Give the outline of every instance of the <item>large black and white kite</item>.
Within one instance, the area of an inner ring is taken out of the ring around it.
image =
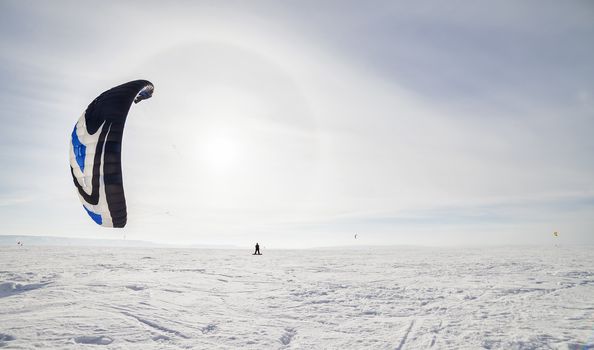
[[[70,159],[71,173],[81,201],[86,212],[97,224],[107,227],[125,227],[127,220],[127,209],[124,194],[121,164],[121,145],[126,118],[133,101],[137,103],[152,96],[154,88],[151,82],[144,80],[136,80],[115,87],[104,92],[92,101],[76,124],[71,136]]]

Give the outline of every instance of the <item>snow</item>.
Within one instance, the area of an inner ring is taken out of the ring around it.
[[[21,247],[0,247],[0,347],[8,349],[52,348],[91,349],[375,349],[594,349],[594,247],[406,248],[378,248],[310,250],[268,250],[261,256],[253,256],[249,250],[162,249],[158,248]]]

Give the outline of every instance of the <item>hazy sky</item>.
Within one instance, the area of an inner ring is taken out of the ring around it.
[[[0,0],[0,234],[24,234],[137,239],[177,243],[252,245],[257,241],[267,247],[299,247],[358,244],[553,244],[552,231],[560,231],[559,243],[594,244],[594,3],[587,1],[169,1],[14,1]],[[84,212],[73,185],[68,160],[70,136],[74,124],[93,98],[110,87],[135,79],[148,79],[156,85],[154,97],[131,108],[123,140],[123,171],[128,210],[128,226],[122,230],[99,227]]]

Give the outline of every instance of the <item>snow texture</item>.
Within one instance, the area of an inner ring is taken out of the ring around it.
[[[263,256],[253,256],[250,251],[228,250],[62,247],[0,247],[0,348],[8,349],[302,349],[594,349],[594,251],[593,247],[433,248],[348,249],[265,251]]]

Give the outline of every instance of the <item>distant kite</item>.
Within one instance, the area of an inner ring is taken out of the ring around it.
[[[559,237],[557,236],[559,235],[557,231],[553,232],[553,234],[555,237]]]

